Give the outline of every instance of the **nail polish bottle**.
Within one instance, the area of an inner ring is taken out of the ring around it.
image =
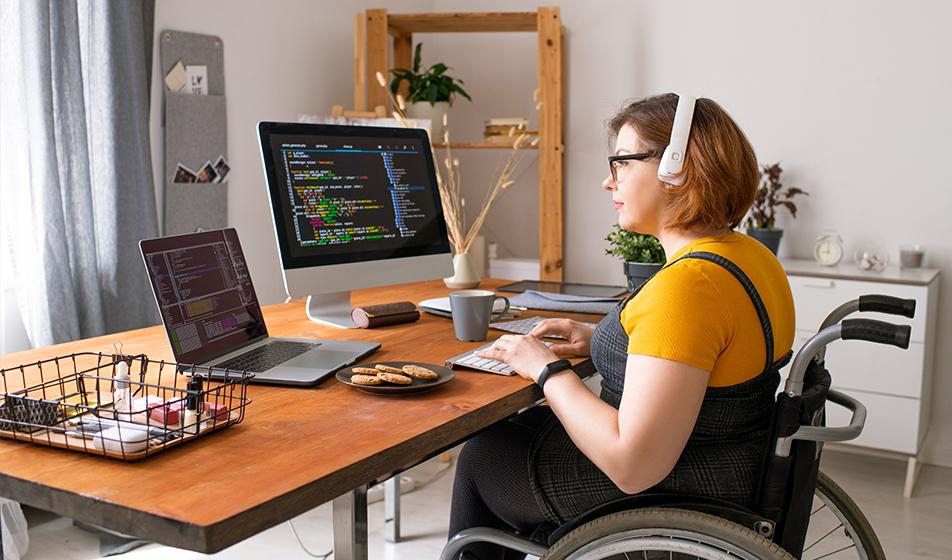
[[[116,372],[114,380],[115,388],[113,395],[113,407],[116,414],[117,420],[129,420],[131,416],[132,399],[130,383],[129,366],[125,361],[120,361],[116,366]]]

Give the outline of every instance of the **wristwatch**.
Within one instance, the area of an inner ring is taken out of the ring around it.
[[[570,361],[565,359],[560,359],[546,365],[543,369],[537,380],[538,387],[542,388],[549,377],[556,373],[571,369],[572,365]]]

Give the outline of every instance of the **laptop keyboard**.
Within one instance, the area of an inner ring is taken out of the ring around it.
[[[507,364],[500,361],[478,357],[475,353],[490,347],[494,343],[489,343],[478,348],[455,357],[448,359],[445,363],[446,367],[451,367],[455,365],[487,372],[505,375],[514,375],[514,370]],[[542,341],[547,346],[551,346],[554,342]]]
[[[257,373],[263,372],[308,351],[318,347],[321,343],[311,343],[284,341],[272,341],[226,361],[215,365],[216,368],[240,370]]]

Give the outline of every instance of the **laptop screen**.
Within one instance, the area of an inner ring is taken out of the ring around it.
[[[182,363],[201,363],[235,350],[250,341],[268,335],[236,231],[230,228],[141,241],[140,246],[153,290],[176,360]]]

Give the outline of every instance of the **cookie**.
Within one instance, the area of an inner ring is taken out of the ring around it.
[[[399,368],[383,364],[377,364],[373,367],[378,370],[384,372],[396,374],[400,374],[400,375],[404,374],[404,370]]]
[[[361,367],[353,367],[351,369],[354,374],[359,374],[371,376],[376,376],[379,371],[373,368]]]
[[[408,364],[403,366],[402,371],[406,374],[419,379],[428,380],[435,380],[439,378],[439,375],[435,372],[427,368],[415,365]]]
[[[381,380],[399,385],[408,385],[412,384],[412,378],[402,375],[385,372],[380,371],[377,376]]]
[[[378,385],[384,381],[375,375],[370,375],[356,374],[351,377],[350,380],[353,383],[359,385]],[[361,368],[364,369],[369,369],[367,368]]]

